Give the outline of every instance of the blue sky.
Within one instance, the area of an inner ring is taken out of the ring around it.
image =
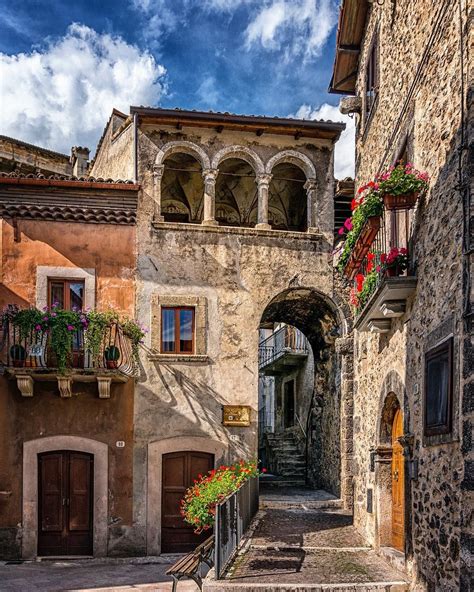
[[[94,147],[113,106],[126,111],[131,103],[190,109],[229,111],[238,113],[347,120],[337,112],[338,97],[327,93],[334,54],[335,32],[339,0],[144,0],[90,1],[28,0],[20,1],[0,0],[0,114],[0,132],[63,151],[75,143]],[[351,172],[351,139],[348,134],[342,141],[339,152],[339,177]]]

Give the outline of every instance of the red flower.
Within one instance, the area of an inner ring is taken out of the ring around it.
[[[365,279],[363,274],[357,274],[356,277],[357,291],[360,292],[362,291],[364,279]]]
[[[262,473],[267,473],[267,469],[266,468],[262,468]]]

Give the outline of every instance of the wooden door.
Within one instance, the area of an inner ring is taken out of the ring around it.
[[[57,451],[40,454],[38,458],[38,555],[47,556],[82,555],[93,555],[93,455],[80,452],[68,451]]]
[[[214,467],[214,455],[200,452],[177,452],[163,455],[162,486],[162,534],[161,549],[163,553],[174,553],[187,552],[192,550],[210,535],[209,531],[199,535],[194,534],[192,527],[185,522],[180,514],[180,502],[187,488],[191,486],[199,474],[205,474]]]
[[[405,497],[404,486],[405,482],[404,463],[403,449],[402,445],[398,442],[398,438],[403,435],[403,417],[400,408],[396,413],[393,421],[392,432],[392,464],[391,468],[392,480],[392,546],[397,549],[404,552],[405,548]]]

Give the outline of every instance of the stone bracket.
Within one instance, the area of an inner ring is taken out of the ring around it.
[[[112,378],[111,377],[101,376],[97,376],[98,390],[99,394],[99,398],[110,398],[110,388],[112,380]]]
[[[34,382],[32,377],[28,375],[17,375],[16,379],[17,381],[17,385],[23,397],[32,397],[34,393]]]
[[[380,310],[384,317],[390,318],[394,318],[398,317],[403,316],[406,310],[406,301],[398,301],[395,300],[391,301],[384,301],[381,306]]]
[[[57,376],[58,387],[61,398],[72,398],[72,378],[61,376]]]
[[[373,319],[369,321],[368,326],[369,331],[373,333],[386,333],[390,331],[391,325],[391,319]]]

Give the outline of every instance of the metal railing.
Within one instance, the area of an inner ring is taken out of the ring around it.
[[[123,334],[120,324],[113,322],[105,330],[98,355],[94,357],[85,345],[85,333],[83,329],[76,331],[73,335],[73,347],[68,356],[66,365],[69,369],[84,370],[114,370],[130,376],[134,375],[136,371],[131,340]],[[58,366],[56,356],[51,343],[51,337],[50,332],[31,330],[25,334],[10,321],[6,321],[1,329],[0,350],[0,363],[7,367],[14,367],[40,371],[55,370]]]
[[[376,289],[387,275],[384,271],[384,259],[390,252],[392,248],[406,249],[408,257],[408,268],[401,273],[394,271],[394,275],[408,276],[413,275],[413,267],[411,259],[410,238],[411,213],[412,208],[392,210],[385,210],[380,218],[380,227],[375,236],[368,251],[357,270],[356,274],[353,281],[354,289],[357,293],[360,286],[361,278],[373,271],[379,272],[377,278]],[[357,310],[356,314],[360,314],[365,307],[365,303]]]
[[[256,514],[259,506],[259,490],[258,477],[254,477],[245,482],[238,490],[223,500],[216,506],[215,525],[215,569],[216,579],[223,579],[224,572],[234,557],[242,538]]]
[[[275,361],[287,353],[291,353],[308,354],[308,343],[306,338],[303,333],[294,327],[290,326],[284,326],[275,332],[259,344],[259,369]]]

